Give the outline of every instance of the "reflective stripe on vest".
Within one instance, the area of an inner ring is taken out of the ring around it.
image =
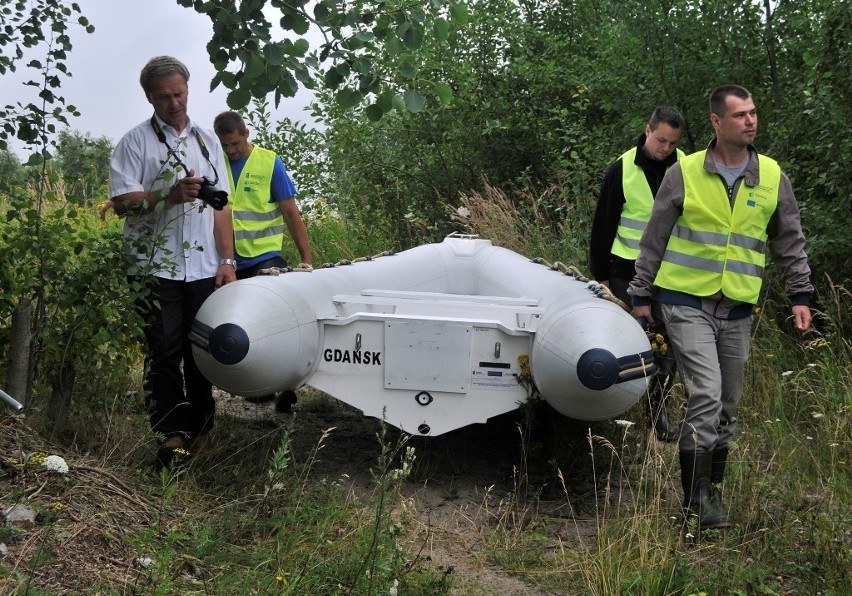
[[[643,169],[635,164],[637,146],[621,155],[622,165],[622,187],[625,201],[611,249],[612,254],[628,260],[636,260],[639,253],[639,241],[648,223],[653,205],[654,198]],[[678,161],[684,156],[683,151],[677,150]]]
[[[757,304],[764,271],[768,223],[777,206],[781,172],[777,162],[763,155],[758,155],[759,171],[759,184],[755,187],[747,186],[744,181],[740,183],[732,208],[724,182],[718,174],[712,174],[704,169],[706,150],[685,158],[681,161],[684,183],[684,199],[683,212],[674,226],[655,282],[657,286],[698,296],[711,296],[721,290],[726,297],[751,304]]]
[[[281,251],[284,238],[284,222],[277,202],[270,203],[270,188],[276,157],[274,152],[254,146],[235,185],[230,167],[228,170],[229,181],[232,189],[231,205],[235,250],[241,257],[250,258],[267,253]]]

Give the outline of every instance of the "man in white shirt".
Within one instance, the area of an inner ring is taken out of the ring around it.
[[[157,466],[169,466],[178,456],[205,449],[214,419],[215,408],[211,383],[200,373],[193,359],[189,331],[202,302],[219,286],[236,280],[230,208],[222,205],[228,192],[227,166],[216,134],[192,123],[186,112],[189,73],[185,65],[173,57],[159,56],[151,59],[141,71],[140,83],[155,113],[124,135],[115,148],[110,162],[110,196],[117,214],[125,215],[124,236],[131,262],[128,272],[132,290],[138,282],[149,291],[135,302],[137,310],[143,318],[147,348],[145,388],[152,429],[165,437],[157,452]]]

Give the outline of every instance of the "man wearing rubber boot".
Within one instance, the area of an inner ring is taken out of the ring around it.
[[[620,156],[606,171],[597,204],[590,240],[590,269],[592,276],[626,304],[630,304],[627,288],[635,273],[635,260],[638,256],[639,240],[649,218],[655,196],[666,172],[684,154],[676,148],[684,127],[683,117],[674,107],[660,106],[655,109],[633,147]],[[669,350],[661,317],[656,317],[657,326],[645,329],[654,337],[660,336],[655,342],[655,362],[658,372],[649,385],[647,405],[651,424],[658,440],[672,442],[678,438],[678,428],[670,422],[664,402],[674,383],[674,358]]]
[[[312,264],[308,234],[295,198],[297,190],[281,158],[271,151],[249,143],[249,131],[242,116],[238,112],[227,111],[218,114],[214,120],[214,129],[229,160],[229,176],[234,235],[236,279],[245,279],[257,275],[259,271],[273,267],[284,268],[289,265],[281,254],[285,224],[300,256],[302,269]],[[262,403],[275,399],[276,411],[288,412],[296,402],[296,395],[291,389],[279,393],[245,398],[250,403]]]
[[[652,295],[660,303],[664,322],[674,346],[679,372],[687,392],[687,407],[678,442],[685,515],[697,516],[699,529],[728,527],[732,524],[719,487],[724,478],[729,448],[737,422],[737,412],[743,389],[744,369],[750,348],[752,311],[761,290],[767,248],[781,271],[791,303],[795,328],[804,333],[811,325],[809,298],[813,290],[797,203],[789,180],[774,160],[757,152],[753,144],[757,126],[757,115],[752,96],[745,88],[733,84],[715,88],[710,97],[710,120],[716,134],[707,149],[684,158],[670,169],[660,187],[647,228],[641,238],[635,278],[630,286],[634,316],[653,317],[650,305]]]

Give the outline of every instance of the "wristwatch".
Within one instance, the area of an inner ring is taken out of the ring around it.
[[[237,267],[237,263],[235,259],[225,258],[220,260],[219,264],[220,266],[224,265],[228,265],[233,266],[235,270]]]

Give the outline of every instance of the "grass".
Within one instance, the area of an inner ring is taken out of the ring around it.
[[[591,475],[595,484],[592,513],[585,515],[576,513],[583,501],[569,483],[563,483],[564,501],[578,505],[564,514],[555,549],[553,540],[537,540],[536,522],[521,529],[514,523],[498,522],[488,549],[493,561],[550,590],[582,594],[844,594],[852,583],[852,548],[849,463],[852,452],[852,358],[850,292],[826,279],[823,284],[815,331],[802,339],[788,331],[787,305],[766,304],[757,321],[737,439],[733,446],[724,491],[738,525],[727,533],[707,533],[698,543],[692,529],[679,524],[680,487],[676,448],[652,441],[640,413],[628,412],[630,425],[621,432],[610,424],[590,426],[583,447],[575,424],[563,423],[554,433],[555,456],[559,466]],[[495,194],[493,212],[480,196],[475,197],[479,212],[506,214],[506,195]],[[539,519],[532,503],[513,515]],[[585,452],[585,462],[576,462],[578,450]],[[486,230],[494,217],[482,217]],[[583,532],[593,522],[595,532]]]
[[[408,520],[399,511],[399,487],[409,475],[414,454],[383,433],[364,439],[377,445],[372,482],[356,488],[348,477],[322,477],[314,468],[334,428],[316,434],[300,433],[296,446],[293,428],[248,423],[245,419],[221,416],[216,435],[218,446],[210,456],[202,455],[172,472],[152,473],[150,465],[154,442],[145,429],[143,416],[113,413],[108,436],[136,437],[128,452],[112,447],[99,451],[96,439],[87,444],[77,435],[78,446],[92,451],[68,456],[72,471],[65,477],[44,472],[34,461],[12,461],[7,457],[12,443],[22,452],[56,452],[57,446],[33,444],[38,438],[31,428],[15,422],[1,427],[4,448],[0,495],[1,502],[62,503],[66,510],[49,518],[41,512],[29,529],[11,528],[4,537],[15,553],[0,564],[0,584],[2,593],[24,593],[38,587],[50,593],[82,593],[94,578],[104,587],[101,593],[330,594],[389,593],[392,587],[406,594],[445,594],[447,576],[410,556],[399,546]],[[324,396],[305,393],[300,406],[305,413],[328,407]],[[75,552],[91,554],[87,570],[67,567]],[[100,570],[91,569],[100,559]]]
[[[216,429],[217,451],[171,474],[152,475],[149,465],[155,439],[148,431],[141,399],[139,371],[100,371],[96,378],[78,382],[77,408],[66,433],[52,440],[40,423],[36,401],[26,421],[8,419],[0,427],[0,505],[28,504],[36,518],[30,526],[5,526],[0,537],[10,553],[0,560],[0,593],[196,594],[489,594],[525,590],[529,593],[665,595],[720,594],[846,594],[852,582],[852,513],[849,472],[852,453],[852,319],[849,290],[825,280],[816,332],[802,338],[789,331],[788,306],[767,301],[757,318],[738,435],[732,447],[724,490],[736,527],[697,538],[679,519],[680,489],[676,447],[650,439],[643,407],[625,413],[623,422],[581,423],[560,419],[536,404],[524,409],[521,419],[444,440],[410,441],[383,427],[333,428],[346,413],[331,398],[303,389],[292,424],[284,427],[253,416],[221,416]],[[343,251],[345,226],[311,227],[319,263],[379,252],[381,245]],[[467,231],[477,233],[476,217],[485,217],[492,228],[504,217],[520,218],[505,193],[487,192],[468,201]],[[511,241],[558,247],[559,239],[543,237],[545,226],[515,224],[507,227]],[[72,465],[68,476],[45,472],[31,455],[62,452]],[[471,453],[487,442],[501,456],[485,460],[485,470]],[[420,501],[425,485],[441,496],[437,505]],[[456,569],[436,558],[440,550],[453,553]],[[330,453],[329,446],[339,439],[347,448]],[[473,473],[486,481],[471,491]]]

